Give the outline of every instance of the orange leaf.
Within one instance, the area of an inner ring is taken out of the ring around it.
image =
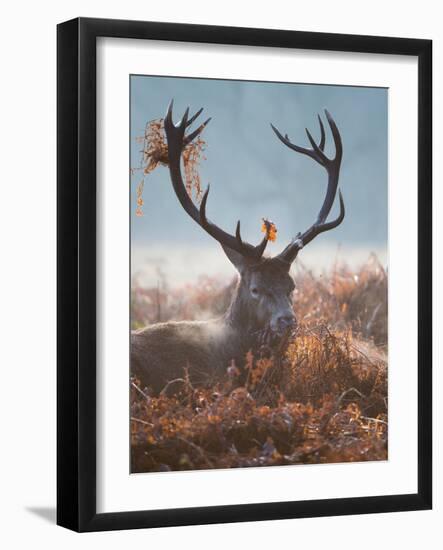
[[[276,241],[277,235],[277,229],[275,224],[271,221],[267,219],[263,218],[262,221],[261,231],[266,234],[267,241],[268,240],[272,242]]]

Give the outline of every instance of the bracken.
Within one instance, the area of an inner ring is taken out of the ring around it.
[[[301,268],[296,278],[298,288],[294,306],[300,320],[299,327],[280,356],[257,358],[248,353],[243,365],[227,365],[226,380],[211,387],[192,388],[184,370],[182,378],[173,381],[174,392],[165,391],[157,397],[151,397],[146,388],[141,388],[137,380],[131,380],[131,459],[133,472],[246,467],[381,460],[387,460],[388,419],[387,414],[387,274],[374,257],[356,273],[342,265],[320,278]],[[197,286],[174,290],[141,289],[133,285],[132,306],[133,324],[156,322],[160,305],[163,319],[192,317],[222,311],[231,289],[224,290],[220,282],[205,278]]]

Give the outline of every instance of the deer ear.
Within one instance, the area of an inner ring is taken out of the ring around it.
[[[223,250],[230,261],[241,274],[248,265],[249,260],[242,255],[236,251],[226,246],[222,245]]]

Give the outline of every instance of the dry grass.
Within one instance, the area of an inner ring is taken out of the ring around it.
[[[357,272],[341,267],[320,278],[301,268],[296,276],[297,286],[294,307],[301,326],[288,342],[286,350],[279,357],[255,359],[248,353],[244,365],[228,366],[225,381],[209,388],[193,388],[185,376],[176,382],[174,396],[149,397],[135,381],[131,381],[131,416],[132,472],[159,471],[378,460],[387,459],[387,274],[374,258]],[[164,284],[154,289],[133,288],[133,324],[137,326],[160,320],[201,318],[221,313],[228,304],[232,286],[225,290],[219,282],[203,279],[197,286],[171,291]],[[239,377],[241,367],[248,375]]]

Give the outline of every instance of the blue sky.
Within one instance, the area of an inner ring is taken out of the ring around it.
[[[327,108],[335,119],[342,135],[344,150],[340,180],[346,206],[346,218],[340,227],[319,237],[309,245],[311,255],[317,251],[325,266],[331,262],[338,247],[363,253],[375,251],[384,256],[387,238],[387,89],[317,85],[195,79],[165,77],[131,76],[131,167],[137,167],[140,162],[140,146],[134,139],[142,135],[147,121],[164,116],[170,99],[174,97],[174,116],[177,121],[189,105],[192,113],[203,106],[202,120],[210,116],[212,120],[203,135],[208,146],[200,170],[203,185],[211,184],[207,210],[210,218],[225,229],[233,232],[237,219],[241,219],[243,237],[254,244],[261,239],[260,226],[262,216],[272,219],[278,227],[278,241],[267,247],[271,254],[278,253],[293,236],[313,223],[322,203],[327,182],[325,170],[309,158],[293,152],[280,143],[270,128],[270,121],[284,133],[288,133],[294,143],[307,146],[306,126],[317,139],[319,135],[317,115]],[[135,217],[135,188],[140,179],[140,172],[133,175],[131,183],[132,246],[144,260],[134,262],[138,270],[156,261],[167,270],[168,259],[162,258],[162,250],[175,248],[184,252],[186,248],[219,254],[219,246],[192,221],[181,208],[173,192],[167,167],[159,167],[146,178],[144,196],[144,217]],[[327,133],[326,152],[331,154],[331,136]],[[156,228],[154,241],[152,227]]]

